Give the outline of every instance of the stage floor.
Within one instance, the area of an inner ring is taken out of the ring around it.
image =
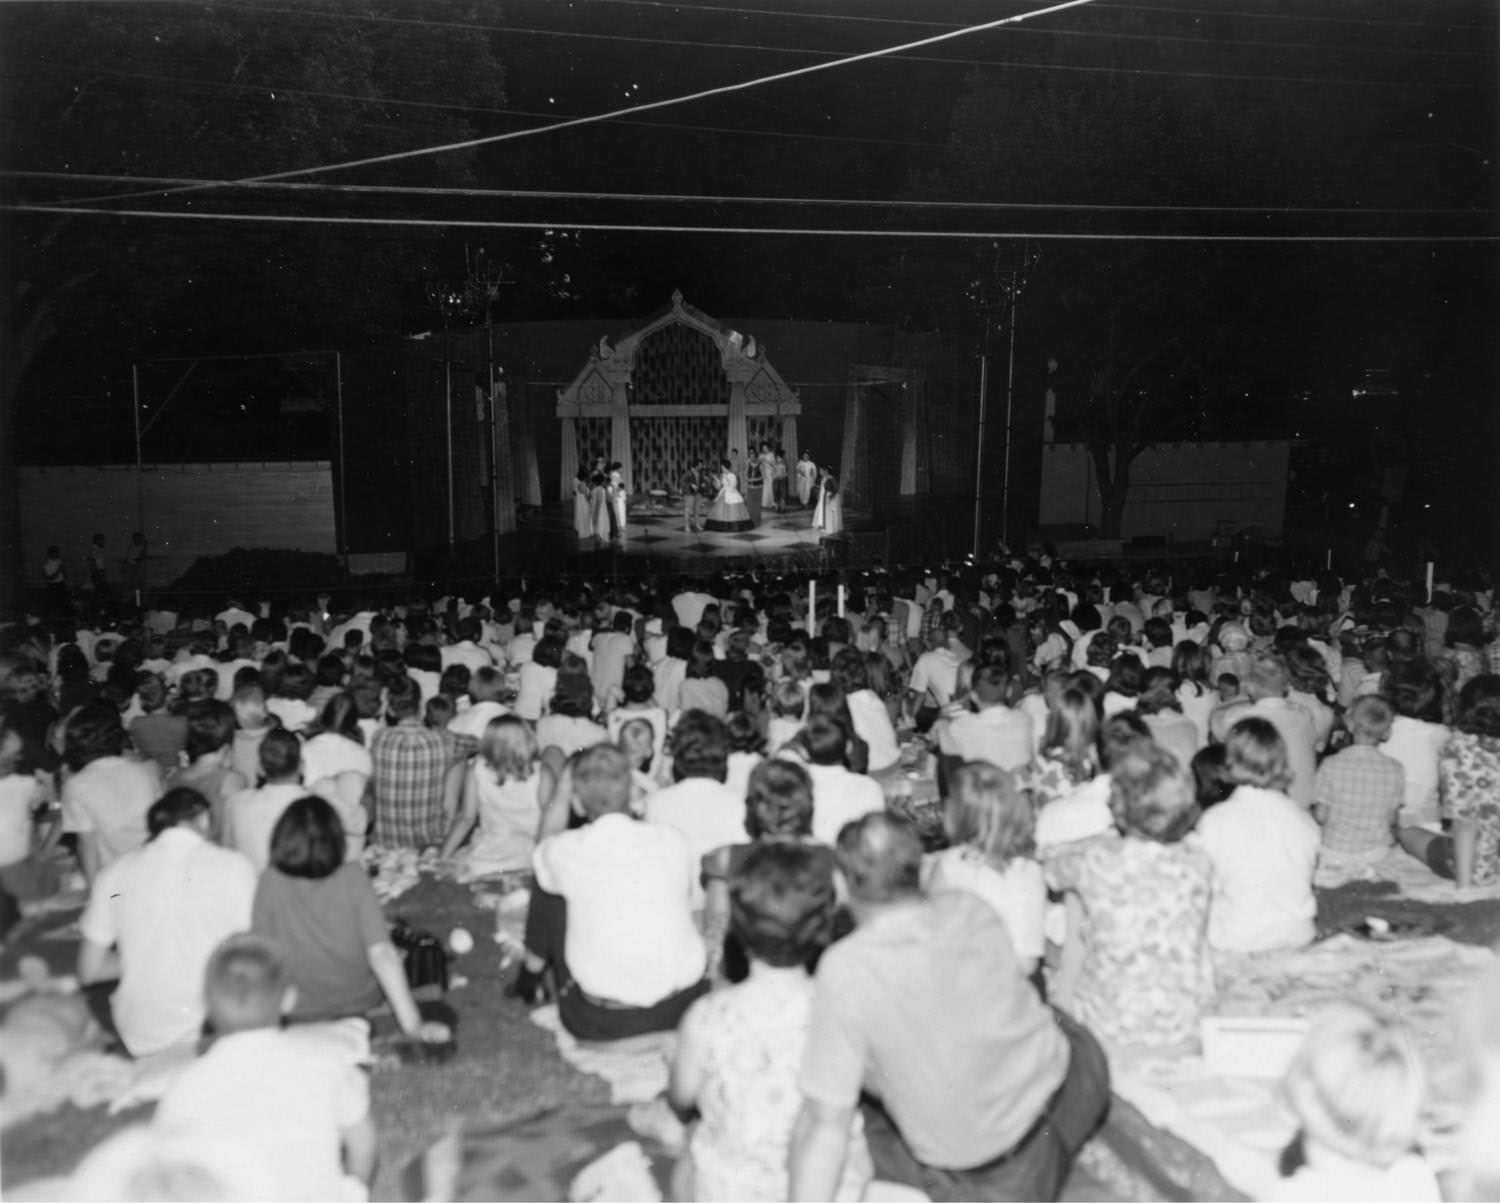
[[[817,551],[824,534],[812,527],[812,509],[764,514],[761,526],[744,532],[685,531],[681,507],[633,506],[628,513],[625,532],[620,540],[578,539],[571,526],[572,506],[550,507],[537,516],[536,527],[544,525],[568,541],[577,553],[607,551],[626,556],[644,556],[682,560],[721,559],[784,555]]]

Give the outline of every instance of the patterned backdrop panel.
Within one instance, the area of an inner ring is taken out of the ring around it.
[[[659,405],[728,404],[730,389],[718,347],[710,336],[692,327],[675,323],[666,326],[643,339],[637,349],[632,371],[633,403]]]
[[[611,427],[612,419],[607,417],[580,417],[575,419],[578,453],[578,461],[580,468],[591,468],[595,459],[601,456],[608,462],[611,450]]]
[[[758,452],[761,442],[769,443],[773,449],[781,442],[781,419],[773,415],[764,416],[747,416],[747,430],[750,447]]]
[[[724,417],[708,418],[651,418],[630,420],[630,431],[635,491],[640,494],[656,488],[677,492],[682,478],[695,460],[701,459],[706,467],[715,468],[725,453],[727,428]]]

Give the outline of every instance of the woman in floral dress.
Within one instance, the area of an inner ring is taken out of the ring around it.
[[[1449,834],[1436,834],[1425,828],[1406,828],[1400,832],[1401,845],[1439,875],[1453,879],[1460,888],[1500,882],[1500,675],[1484,674],[1472,678],[1459,693],[1455,717],[1456,728],[1441,752],[1439,763],[1440,813],[1452,823]]]
[[[1083,940],[1084,953],[1077,983],[1060,983],[1053,1000],[1096,1034],[1109,1051],[1187,1047],[1198,1039],[1200,1019],[1215,996],[1208,930],[1213,868],[1207,853],[1184,839],[1199,816],[1191,777],[1166,750],[1150,745],[1112,765],[1111,808],[1121,831],[1060,846],[1043,860],[1048,883],[1056,891],[1076,894],[1081,901],[1082,929],[1070,925],[1067,941]]]

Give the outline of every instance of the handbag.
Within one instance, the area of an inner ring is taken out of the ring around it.
[[[398,918],[393,924],[391,930],[392,943],[402,955],[407,980],[412,990],[434,984],[446,991],[449,985],[449,957],[446,949],[436,936],[426,930],[415,928]]]

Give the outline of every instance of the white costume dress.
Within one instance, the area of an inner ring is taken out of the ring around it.
[[[754,527],[744,498],[739,489],[738,478],[732,471],[725,470],[720,473],[720,489],[711,506],[705,525],[708,530],[723,532],[748,531]]]

